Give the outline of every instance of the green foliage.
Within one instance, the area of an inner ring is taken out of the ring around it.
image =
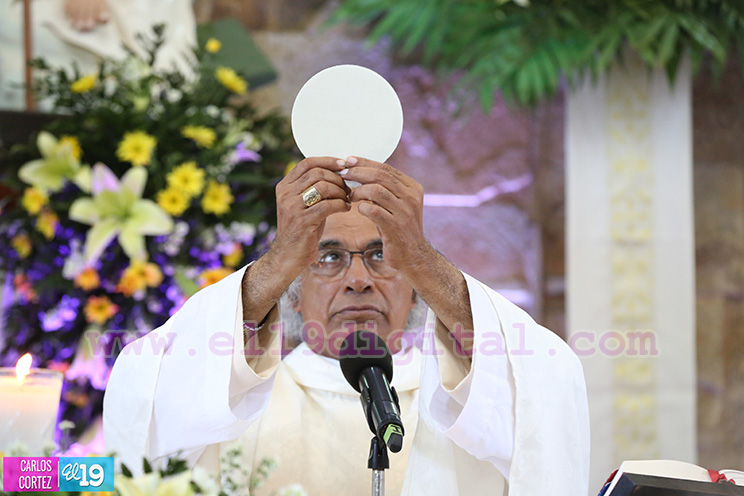
[[[333,21],[347,20],[356,23],[373,24],[369,39],[374,42],[385,36],[390,36],[401,54],[406,56],[418,50],[425,62],[446,74],[456,72],[464,74],[464,83],[477,86],[484,112],[490,108],[495,90],[500,90],[507,100],[530,107],[555,94],[564,79],[571,85],[587,74],[595,77],[605,71],[611,63],[621,59],[626,46],[637,52],[650,67],[663,67],[673,82],[684,53],[691,58],[694,70],[698,70],[705,54],[710,54],[715,72],[720,75],[732,47],[744,57],[744,2],[737,0],[537,0],[519,2],[504,0],[345,0],[335,13]]]

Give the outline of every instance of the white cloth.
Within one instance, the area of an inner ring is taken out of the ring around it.
[[[110,20],[105,24],[97,25],[92,31],[84,32],[74,29],[64,15],[64,0],[32,0],[33,57],[44,57],[52,67],[68,67],[71,71],[73,62],[77,64],[83,75],[96,70],[97,63],[102,58],[122,59],[126,56],[125,46],[139,53],[143,50],[136,37],[139,32],[150,36],[152,26],[161,23],[166,25],[165,42],[156,59],[156,67],[165,69],[174,65],[187,75],[192,73],[186,58],[196,43],[196,24],[191,0],[116,0],[107,2]],[[16,85],[24,83],[23,18],[21,1],[9,0],[0,0],[0,108],[22,109],[25,92]]]
[[[475,331],[475,354],[469,371],[454,357],[434,316],[429,312],[421,352],[408,350],[412,357],[406,366],[397,366],[393,384],[400,386],[404,418],[415,429],[406,428],[407,461],[391,453],[391,472],[405,465],[401,495],[468,495],[503,494],[533,496],[538,494],[569,495],[586,494],[589,463],[589,429],[584,378],[578,359],[561,339],[535,323],[526,313],[466,274]],[[342,396],[346,385],[338,369],[335,375],[326,374],[332,367],[320,357],[307,356],[300,347],[279,364],[279,339],[274,339],[264,356],[247,360],[243,355],[241,284],[245,268],[196,294],[163,326],[125,348],[114,366],[104,401],[104,426],[107,449],[117,452],[117,459],[136,469],[144,455],[152,460],[181,452],[191,463],[216,468],[220,449],[239,439],[244,443],[247,467],[259,463],[262,456],[272,452],[272,443],[279,445],[297,436],[307,436],[313,425],[303,425],[305,432],[287,432],[284,438],[272,429],[283,424],[274,411],[305,420],[299,412],[304,404],[316,407],[333,427],[353,421],[365,445],[353,449],[366,452],[371,434],[365,427],[361,407],[355,398],[357,412],[350,417],[322,407],[319,397]],[[305,470],[349,477],[347,485],[334,486],[333,494],[359,494],[345,489],[361,478],[369,489],[369,471],[363,465],[353,474],[343,474],[331,460],[311,456]],[[344,436],[326,436],[325,452],[335,453],[339,460],[347,455],[347,444]],[[325,494],[326,489],[311,487],[303,471],[280,483],[305,482],[308,495]],[[292,389],[303,391],[286,398],[281,396]]]

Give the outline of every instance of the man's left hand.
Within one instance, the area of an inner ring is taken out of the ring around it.
[[[346,158],[348,169],[342,175],[345,179],[360,182],[361,186],[355,187],[349,196],[350,202],[359,202],[358,211],[376,224],[381,236],[385,261],[402,274],[450,332],[454,342],[467,353],[472,352],[472,343],[466,343],[459,338],[463,329],[469,331],[473,329],[473,324],[467,285],[461,272],[429,244],[423,233],[423,188],[419,183],[389,165],[357,157]]]
[[[424,263],[434,250],[425,238],[423,230],[423,203],[424,189],[419,183],[398,170],[386,164],[358,157],[349,157],[345,162],[350,166],[343,179],[356,181],[362,184],[353,189],[349,197],[351,202],[359,202],[359,212],[375,223],[380,231],[385,259],[388,264],[405,274]]]

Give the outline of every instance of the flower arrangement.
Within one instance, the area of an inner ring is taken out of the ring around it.
[[[79,425],[76,435],[101,409],[102,394],[114,356],[128,341],[162,324],[195,290],[215,282],[257,256],[271,241],[275,216],[274,186],[295,155],[286,119],[276,114],[260,115],[246,98],[247,82],[229,67],[218,67],[212,58],[222,45],[214,38],[188,56],[188,71],[154,69],[154,63],[163,40],[161,27],[156,25],[151,36],[142,37],[143,55],[132,52],[123,61],[103,60],[94,74],[80,74],[77,68],[52,68],[43,60],[33,61],[38,75],[34,85],[38,98],[50,104],[56,117],[28,144],[0,151],[0,182],[18,192],[15,197],[0,197],[0,273],[5,274],[4,320],[0,333],[0,361],[11,366],[22,353],[31,352],[44,366],[66,372],[62,417]],[[94,344],[83,338],[91,331],[99,334]]]

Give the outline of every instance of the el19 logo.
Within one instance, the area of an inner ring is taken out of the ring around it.
[[[114,466],[113,457],[60,457],[59,462],[59,490],[72,492],[79,491],[97,492],[102,491],[114,491]]]

